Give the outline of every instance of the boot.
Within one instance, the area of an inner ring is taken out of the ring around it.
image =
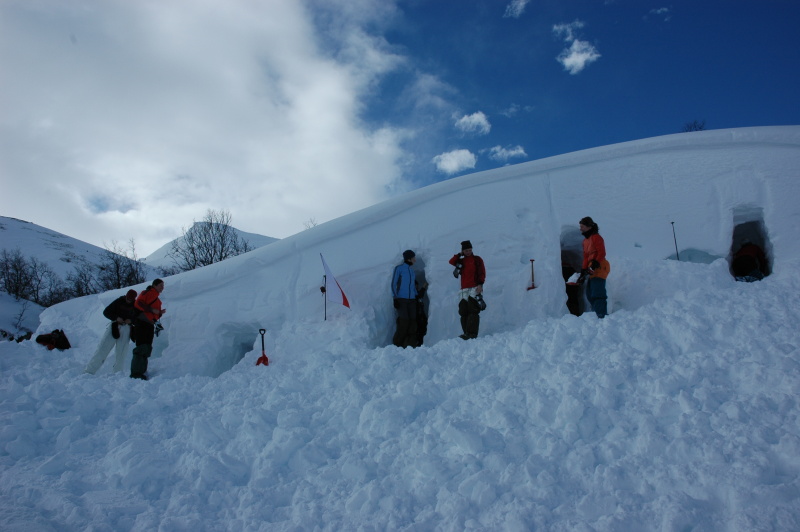
[[[140,345],[133,349],[132,355],[131,370],[130,378],[137,378],[147,380],[145,375],[148,365],[148,359],[152,351],[152,346],[148,345]]]
[[[408,332],[410,320],[406,318],[397,318],[396,323],[397,323],[396,330],[392,341],[394,346],[405,348],[407,345],[406,340],[408,336]]]
[[[418,347],[417,336],[417,325],[416,320],[410,319],[408,325],[404,342],[405,346],[414,348]]]
[[[470,340],[478,337],[480,318],[478,313],[471,313],[466,318],[465,334]]]

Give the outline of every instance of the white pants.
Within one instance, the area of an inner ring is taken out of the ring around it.
[[[111,332],[111,324],[109,324],[93,356],[87,365],[84,371],[90,374],[95,374],[105,361],[112,348],[115,348],[115,362],[113,368],[114,373],[122,371],[125,355],[130,342],[130,326],[126,324],[124,325],[119,325],[119,339],[114,339]]]

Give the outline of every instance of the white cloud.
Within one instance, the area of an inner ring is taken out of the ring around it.
[[[476,156],[468,150],[464,149],[458,149],[435,156],[432,161],[436,166],[438,171],[450,175],[475,167],[477,160]]]
[[[455,126],[457,129],[465,133],[474,133],[480,135],[484,135],[489,133],[491,129],[491,125],[483,112],[479,111],[470,115],[465,115],[456,121]]]
[[[567,24],[558,24],[553,26],[553,32],[558,36],[562,36],[566,42],[571,42],[577,38],[576,34],[578,30],[584,27],[586,24],[579,20],[576,20],[571,23]]]
[[[649,11],[648,16],[645,16],[645,19],[651,15],[663,18],[665,22],[669,22],[672,16],[671,13],[671,9],[666,7],[661,7],[663,8],[652,9]]]
[[[580,72],[589,64],[595,61],[601,56],[596,49],[592,45],[585,41],[575,40],[569,48],[562,51],[557,58],[557,59],[570,74],[574,75]]]
[[[504,18],[519,18],[524,12],[525,8],[529,1],[530,0],[512,0],[507,6],[505,11]]]
[[[501,147],[500,145],[493,147],[489,150],[489,155],[490,159],[502,162],[506,162],[512,158],[527,157],[527,154],[522,146],[519,145],[507,148]]]
[[[570,74],[574,75],[582,71],[587,66],[601,57],[601,55],[593,45],[586,41],[579,40],[578,35],[578,31],[586,25],[581,20],[577,20],[569,24],[561,24],[553,26],[553,31],[556,36],[563,37],[564,41],[571,43],[569,47],[564,49],[556,58]]]
[[[499,111],[499,115],[500,114],[509,118],[513,117],[517,115],[522,112],[528,113],[534,110],[535,108],[534,106],[528,105],[523,106],[515,103],[512,103],[506,108]]]
[[[0,174],[5,177],[0,213],[28,220],[99,245],[103,241],[124,241],[133,236],[145,255],[178,234],[208,209],[229,209],[238,229],[282,238],[303,229],[303,222],[311,218],[324,221],[381,201],[391,189],[402,188],[401,162],[404,155],[401,144],[407,132],[392,128],[367,129],[359,115],[365,98],[381,76],[404,64],[385,42],[362,29],[381,23],[390,13],[384,2],[349,0],[329,7],[327,1],[314,6],[292,0],[221,2],[108,0],[91,9],[58,0],[41,0],[35,3],[0,3],[0,35],[15,46],[0,46],[0,69],[3,73],[3,100],[0,100]],[[326,5],[325,47],[310,9]]]

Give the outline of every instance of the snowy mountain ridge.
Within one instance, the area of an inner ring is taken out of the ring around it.
[[[181,236],[165,244],[150,254],[145,258],[145,262],[150,266],[156,268],[170,268],[174,267],[174,262],[170,254],[174,243],[182,241],[184,237]],[[255,249],[274,242],[278,240],[277,238],[247,232],[232,228],[236,236],[243,241],[247,242],[250,247]],[[195,221],[195,225],[199,223]]]
[[[48,266],[63,279],[74,270],[76,264],[82,262],[96,265],[101,263],[107,250],[33,223],[0,215],[0,248],[12,253],[18,248],[24,256],[35,258]]]

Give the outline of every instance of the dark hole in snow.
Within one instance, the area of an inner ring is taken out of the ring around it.
[[[575,273],[580,273],[582,263],[583,249],[583,236],[577,227],[564,227],[561,232],[560,241],[561,253],[562,273],[565,283],[565,287],[567,295],[567,307],[570,313],[577,316],[581,316],[586,307],[583,289],[581,285],[567,283],[568,279]]]
[[[731,247],[729,256],[730,272],[738,281],[750,282],[759,280],[771,274],[771,262],[769,257],[771,253],[771,245],[764,221],[762,208],[741,207],[734,210],[734,226]]]

